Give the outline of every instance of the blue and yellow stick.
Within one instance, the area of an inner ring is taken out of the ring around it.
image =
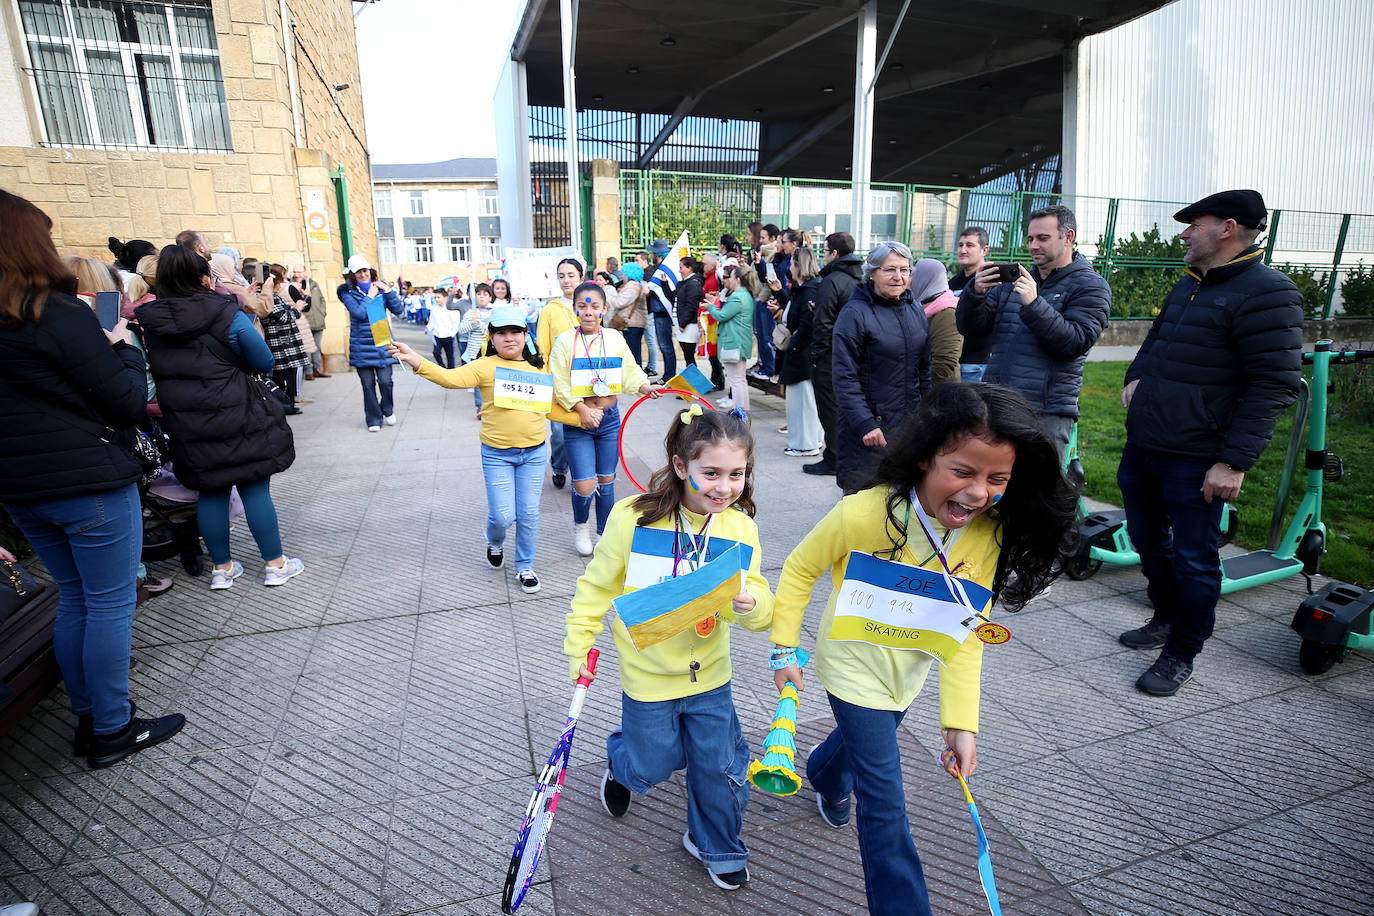
[[[986,835],[982,825],[978,810],[967,783],[962,774],[957,775],[967,802],[970,814],[977,833],[978,845],[978,866],[980,877],[992,916],[1002,916]]]

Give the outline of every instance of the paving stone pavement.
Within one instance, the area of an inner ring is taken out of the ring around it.
[[[177,586],[141,609],[135,623],[132,692],[142,711],[184,711],[189,723],[178,738],[107,770],[91,771],[70,756],[71,719],[61,687],[4,739],[0,754],[0,904],[32,898],[46,914],[495,914],[514,833],[536,773],[560,729],[571,691],[561,650],[563,613],[584,562],[572,552],[567,491],[544,490],[537,568],[545,589],[523,596],[510,567],[493,572],[483,560],[485,501],[471,395],[426,384],[397,370],[397,427],[366,433],[356,378],[348,373],[305,385],[314,402],[292,420],[299,458],[272,483],[287,552],[304,558],[307,572],[282,588],[267,590],[245,525],[232,535],[248,573],[229,591],[213,593],[174,565],[156,564]],[[1321,678],[1302,675],[1288,622],[1304,591],[1297,581],[1228,595],[1195,678],[1175,699],[1148,699],[1131,687],[1149,656],[1122,649],[1114,636],[1148,616],[1138,572],[1105,570],[1087,582],[1064,581],[1012,619],[1013,642],[987,652],[977,793],[1007,914],[1370,914],[1374,866],[1374,660],[1356,655]],[[641,798],[622,822],[606,818],[596,797],[607,734],[620,718],[614,646],[602,638],[604,677],[591,689],[548,854],[522,913],[862,913],[863,883],[854,829],[828,830],[815,815],[810,787],[785,800],[754,792],[745,821],[753,881],[735,895],[717,890],[682,848],[684,786],[680,777]],[[937,913],[986,913],[976,873],[974,838],[960,791],[935,769],[938,703],[932,683],[903,722],[904,779]],[[758,504],[766,573],[774,583],[787,553],[839,495],[831,482],[801,474],[798,460],[782,456],[781,401],[761,397],[755,405]],[[746,735],[756,744],[767,730],[776,696],[762,659],[764,636],[736,630],[734,697]],[[671,404],[641,407],[625,439],[637,477],[655,466]],[[804,754],[832,725],[820,690],[802,694],[798,743]],[[806,633],[813,640],[825,589],[815,595]]]

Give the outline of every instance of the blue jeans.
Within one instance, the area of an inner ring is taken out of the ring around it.
[[[971,382],[982,382],[987,366],[986,364],[964,364],[960,363],[960,376],[962,381]]]
[[[613,405],[604,411],[599,425],[593,429],[565,427],[564,439],[571,478],[575,483],[601,477],[615,477],[618,458],[618,439],[621,422],[617,406]],[[615,502],[614,481],[598,484],[594,495],[584,496],[574,490],[572,494],[573,515],[576,524],[585,524],[589,519],[591,507],[595,500],[598,534],[604,532],[606,521]]]
[[[659,349],[656,327],[656,323],[651,314],[646,322],[644,341],[646,346],[645,361],[645,371],[650,375],[658,374],[660,366]]]
[[[547,460],[546,446],[542,444],[526,448],[498,448],[481,444],[481,455],[489,510],[485,535],[491,546],[499,548],[504,544],[509,526],[513,523],[517,524],[515,567],[518,573],[531,570],[535,554],[544,471]]]
[[[1142,449],[1126,443],[1118,469],[1118,483],[1122,493],[1128,534],[1139,555],[1156,621],[1169,623],[1172,631],[1162,651],[1191,662],[1214,629],[1216,605],[1222,591],[1218,533],[1224,501],[1205,502],[1200,491],[1205,475],[1214,462],[1211,458],[1176,456]]]
[[[549,463],[554,474],[568,474],[568,461],[566,453],[564,432],[567,427],[561,423],[550,420],[549,425],[548,445],[550,450]]]
[[[627,328],[621,332],[637,365],[643,368],[645,364],[641,351],[645,332],[645,328]]]
[[[932,916],[923,870],[907,817],[896,731],[906,711],[877,710],[854,705],[827,694],[838,727],[808,755],[806,770],[811,786],[828,800],[840,802],[855,794],[857,829],[869,911],[874,916]]]
[[[237,484],[249,528],[264,562],[283,556],[277,515],[270,495],[270,477],[258,481]],[[217,565],[228,564],[231,559],[229,532],[230,524],[230,486],[221,489],[200,491],[197,503],[197,517],[199,529],[213,563]]]
[[[751,751],[741,732],[728,683],[706,693],[660,702],[641,702],[622,694],[622,720],[620,728],[610,734],[606,743],[609,766],[616,780],[637,793],[646,794],[654,785],[670,778],[675,771],[686,767],[688,829],[709,870],[720,875],[744,868],[749,851],[741,837],[742,820],[749,796],[747,772]]]
[[[756,370],[770,377],[776,374],[775,353],[772,341],[772,334],[776,322],[767,306],[767,300],[755,302],[754,325],[754,335],[756,339],[759,361]],[[746,353],[742,355],[746,361],[750,354]]]
[[[363,392],[365,418],[367,426],[380,426],[384,416],[390,416],[394,413],[392,370],[392,364],[380,367],[369,367],[363,366],[355,367]],[[380,404],[378,395],[380,391]]]
[[[54,652],[65,681],[74,714],[93,716],[95,733],[103,735],[117,733],[129,723],[128,682],[132,621],[136,603],[136,577],[142,546],[141,504],[136,484],[116,489],[35,503],[6,505],[10,514],[53,577],[59,589],[58,611],[53,632]]]
[[[676,342],[674,338],[675,325],[671,317],[665,313],[650,315],[655,329],[655,344],[661,353],[663,370],[662,377],[665,381],[677,374],[676,361]]]

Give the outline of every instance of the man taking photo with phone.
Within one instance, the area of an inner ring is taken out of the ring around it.
[[[1000,266],[985,262],[962,292],[956,313],[957,330],[965,336],[990,335],[992,352],[983,380],[1008,387],[1027,397],[1063,455],[1078,415],[1078,400],[1085,357],[1107,325],[1111,301],[1109,285],[1073,247],[1076,231],[1076,217],[1068,207],[1053,205],[1030,213],[1026,246],[1035,265],[1034,272],[1018,267],[1014,282],[1002,281]]]

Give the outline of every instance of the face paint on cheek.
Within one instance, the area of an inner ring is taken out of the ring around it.
[[[694,493],[700,493],[702,489],[689,473],[686,480],[687,485],[690,491]]]
[[[1003,494],[999,493],[993,495],[992,500],[992,504],[995,505],[1003,499]]]

